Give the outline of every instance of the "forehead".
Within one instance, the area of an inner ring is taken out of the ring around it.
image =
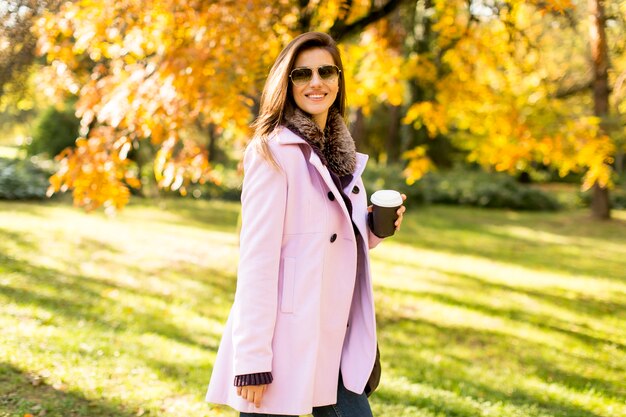
[[[294,67],[317,67],[323,65],[335,65],[334,59],[330,53],[326,50],[322,48],[313,48],[302,51],[298,54],[294,63]]]

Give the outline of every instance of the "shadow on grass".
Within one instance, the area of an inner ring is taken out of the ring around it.
[[[410,293],[418,297],[431,299],[441,303],[477,311],[493,317],[504,317],[516,321],[524,322],[545,330],[554,331],[577,339],[590,346],[613,345],[626,354],[626,345],[610,338],[604,338],[589,334],[583,330],[593,331],[584,325],[574,323],[570,320],[562,320],[553,315],[533,313],[523,306],[515,307],[511,302],[505,307],[497,307],[474,301],[470,298],[434,292],[414,291],[405,289],[400,293]],[[546,302],[555,307],[568,309],[573,313],[587,315],[595,320],[603,319],[607,316],[618,317],[626,317],[626,303],[621,303],[584,298],[571,299],[561,296],[550,294],[546,291],[538,291],[491,282],[471,275],[439,271],[464,280],[466,285],[450,285],[462,290],[469,289],[474,291],[495,290],[504,295],[517,293]],[[577,330],[571,330],[574,324]],[[383,291],[390,291],[386,287]]]
[[[36,253],[41,252],[37,241],[23,234],[0,228],[0,255],[6,258],[10,257],[4,253],[8,252],[6,248],[13,246],[18,248],[21,253],[28,253],[32,251]],[[113,254],[121,254],[120,250],[112,245],[103,242],[95,239],[92,239],[82,236],[75,242],[75,246],[79,248],[83,252],[93,257],[93,255],[101,252],[105,252]],[[73,236],[67,236],[62,233],[58,233],[55,238],[60,239],[73,238]]]
[[[217,345],[201,335],[183,329],[183,323],[176,323],[174,318],[169,317],[158,307],[151,309],[136,309],[131,300],[125,304],[114,297],[105,296],[115,290],[140,297],[148,297],[160,302],[164,296],[150,288],[142,288],[128,287],[84,275],[71,274],[51,268],[33,265],[25,261],[12,258],[0,254],[0,262],[6,270],[20,275],[20,287],[0,285],[0,293],[19,304],[35,305],[54,313],[52,321],[60,317],[72,323],[82,321],[103,331],[122,331],[131,329],[137,333],[154,333],[181,343],[216,350]],[[213,277],[213,279],[202,282],[203,291],[194,295],[195,308],[208,317],[215,312],[211,307],[215,305],[216,298],[226,303],[234,291],[233,279],[220,271],[208,270],[198,275]],[[214,320],[225,321],[226,317],[219,314]]]
[[[588,215],[578,211],[569,213],[567,217],[560,213],[530,213],[495,210],[432,206],[417,209],[407,215],[401,233],[394,237],[395,241],[416,247],[456,254],[477,256],[536,269],[578,275],[582,274],[593,277],[603,277],[626,282],[626,252],[615,249],[599,249],[604,241],[626,249],[626,221],[617,219],[610,222],[601,222],[590,219]],[[596,251],[590,256],[585,256],[591,249]],[[515,230],[521,230],[524,235],[516,235]],[[547,233],[549,237],[543,238],[540,233]]]
[[[134,200],[130,207],[157,207],[162,210],[175,216],[161,220],[165,223],[186,226],[199,226],[203,228],[225,232],[234,232],[236,229],[241,205],[236,202],[230,202],[218,200],[196,200],[180,198],[165,198],[160,200]]]
[[[171,363],[161,360],[152,359],[145,362],[158,374],[160,379],[167,379],[185,387],[184,391],[190,392],[197,397],[199,401],[204,401],[205,395],[213,368],[213,361],[186,363]]]
[[[570,337],[585,345],[591,350],[607,347],[615,349],[617,353],[626,356],[626,345],[613,339],[614,333],[606,334],[604,337],[587,333],[594,330],[582,325],[560,319],[552,315],[532,312],[522,306],[516,307],[508,302],[505,307],[485,304],[466,296],[456,296],[444,293],[426,291],[400,290],[391,288],[381,287],[378,291],[389,294],[395,299],[400,295],[405,296],[410,293],[413,298],[413,302],[419,302],[419,298],[432,300],[442,304],[479,312],[489,317],[506,319],[523,323],[545,331],[552,332]],[[461,285],[454,286],[462,290],[469,289],[475,291],[481,288],[493,288],[504,291],[500,294],[493,295],[486,291],[490,298],[500,298],[506,296],[505,292],[516,293],[516,292],[546,300],[557,307],[563,307],[558,303],[562,302],[574,312],[576,312],[576,307],[571,300],[561,297],[488,282],[484,282],[480,279],[460,274],[453,274],[469,281],[470,285],[465,286]],[[620,365],[619,361],[603,362],[604,367],[614,369],[619,372],[626,372],[626,364]],[[592,318],[598,319],[607,314],[599,304],[597,316]],[[572,361],[579,362],[584,359],[580,357],[572,356]],[[590,311],[583,306],[577,305],[582,312]],[[570,355],[569,351],[561,351],[558,355]],[[500,337],[504,338],[506,336],[500,333]]]
[[[154,334],[175,342],[203,349],[209,359],[217,350],[219,339],[219,326],[226,321],[227,308],[232,303],[236,282],[233,274],[225,271],[178,262],[163,268],[149,268],[139,265],[120,266],[124,273],[133,278],[127,283],[83,273],[70,264],[54,267],[39,265],[28,257],[29,250],[38,255],[42,252],[36,242],[20,234],[0,229],[0,271],[6,272],[9,279],[0,283],[0,305],[6,300],[21,307],[19,314],[36,315],[33,311],[44,310],[52,313],[45,319],[46,325],[73,328],[80,324],[96,335],[110,333]],[[82,417],[127,416],[123,408],[108,407],[107,403],[86,401],[78,394],[61,392],[42,384],[31,386],[27,377],[19,377],[19,371],[0,366],[0,417],[4,410],[11,410],[11,416],[22,416],[28,412],[37,416],[43,409],[47,416]],[[162,377],[179,383],[201,400],[212,369],[212,360],[200,363],[168,363],[166,358],[155,360],[145,357],[143,361]],[[96,240],[88,241],[79,241],[81,255],[102,251],[116,250]],[[214,322],[210,327],[202,328],[202,317]],[[161,288],[151,285],[153,278],[166,285]],[[191,317],[195,324],[187,323],[180,317]],[[171,293],[163,292],[164,287],[170,289]],[[11,316],[13,310],[9,309],[6,313]]]
[[[138,217],[143,223],[147,216],[154,215],[159,223],[195,227],[223,232],[232,232],[236,231],[240,208],[240,203],[217,200],[195,200],[187,198],[173,198],[153,199],[133,198],[128,206],[119,213],[120,218],[131,219]],[[73,207],[71,200],[30,202],[0,201],[0,213],[7,211],[9,216],[11,211],[23,213],[40,218],[50,218],[50,208],[61,208],[65,210],[75,210],[77,215],[83,216],[87,214],[82,209]],[[107,220],[106,215],[100,211],[95,211],[88,216],[102,217],[103,221]],[[152,213],[144,209],[153,210]]]
[[[119,405],[112,404],[101,400],[88,399],[76,392],[66,392],[43,383],[36,375],[29,375],[6,363],[0,363],[0,415],[17,416],[22,416],[28,413],[36,416],[57,417],[84,417],[88,416],[109,417],[132,417],[137,415],[136,411],[132,412]]]
[[[547,415],[558,417],[599,417],[595,413],[581,407],[564,396],[557,398],[558,392],[549,396],[545,395],[543,386],[531,387],[533,378],[539,378],[547,385],[558,385],[570,391],[588,392],[591,388],[605,397],[613,397],[617,403],[626,399],[619,387],[607,381],[585,378],[562,370],[540,356],[545,347],[517,337],[471,328],[444,326],[423,320],[384,317],[379,321],[382,358],[392,375],[404,375],[410,383],[417,384],[423,388],[423,392],[411,392],[410,388],[395,390],[384,386],[376,395],[378,402],[391,406],[397,404],[425,409],[436,415],[471,417],[482,414],[482,408],[494,406],[509,409],[514,408],[519,411],[514,415],[534,416]],[[477,359],[459,358],[451,353],[447,346],[463,346],[476,353]],[[504,364],[515,364],[521,370],[512,370],[517,379],[501,383],[511,377],[511,369],[503,368],[493,355],[494,348],[498,350]],[[394,334],[413,334],[413,338],[397,339]],[[480,357],[480,352],[484,352],[484,357]],[[531,379],[525,383],[526,376]],[[484,368],[477,372],[478,367]]]
[[[112,254],[120,254],[123,252],[114,246],[95,239],[91,239],[84,236],[81,236],[79,241],[75,245],[80,248],[80,251],[89,254],[93,257],[94,254],[98,254],[100,252],[104,252]]]
[[[21,200],[17,201],[13,200],[0,200],[0,212],[5,212],[4,215],[8,215],[6,213],[8,210],[10,216],[10,211],[24,213],[39,217],[46,217],[46,212],[49,208],[60,204],[59,199],[50,199],[46,198],[41,200]],[[67,206],[71,208],[71,201]]]
[[[20,250],[24,250],[28,251],[37,249],[38,246],[35,241],[29,239],[24,235],[20,233],[15,232],[0,228],[0,248],[0,256],[1,256],[7,259],[9,258],[4,248],[5,245],[10,242],[14,245],[18,246]],[[0,263],[0,266],[4,264]]]

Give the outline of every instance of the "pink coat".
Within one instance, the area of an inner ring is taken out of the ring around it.
[[[357,244],[347,208],[328,171],[314,151],[307,160],[300,146],[310,146],[285,127],[270,139],[270,148],[281,169],[277,169],[264,160],[253,147],[249,147],[244,157],[245,175],[242,196],[242,226],[240,240],[240,257],[235,300],[227,322],[214,366],[206,398],[209,402],[229,405],[238,411],[275,414],[303,415],[311,413],[313,407],[336,403],[338,378],[340,367],[345,387],[356,393],[362,393],[373,367],[376,351],[376,327],[368,251],[364,251],[363,273],[357,278]],[[357,154],[357,165],[353,181],[344,189],[353,204],[353,219],[361,234],[368,239],[364,246],[374,247],[381,240],[371,233],[367,225],[367,199],[361,176],[368,158],[365,154]],[[273,382],[269,385],[259,408],[239,397],[233,384],[235,375],[272,371]]]

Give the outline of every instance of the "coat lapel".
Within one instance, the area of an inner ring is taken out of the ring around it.
[[[311,149],[309,153],[309,162],[318,172],[326,185],[336,196],[336,200],[339,204],[346,217],[350,220],[349,212],[335,184],[332,179],[328,170],[323,164],[317,154]],[[350,197],[351,191],[355,184],[361,176],[365,168],[369,157],[368,155],[356,152],[356,165],[352,180],[343,191]],[[310,145],[303,139],[288,129],[284,128],[288,135],[278,135],[279,142],[283,145],[304,145],[310,148]],[[361,233],[365,232],[361,230]]]
[[[309,158],[309,163],[316,169],[327,186],[331,190],[335,196],[335,199],[339,204],[343,212],[347,219],[351,221],[348,210],[343,199],[340,195],[340,193],[332,179],[328,170],[322,163],[320,159],[315,152],[311,151]]]
[[[369,156],[365,154],[356,152],[356,167],[354,172],[352,180],[344,189],[344,190],[348,196],[355,184],[361,176],[366,166]]]

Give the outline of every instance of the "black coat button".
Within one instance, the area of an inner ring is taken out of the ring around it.
[[[334,194],[330,191],[329,190],[328,195],[329,200],[334,201],[335,199],[335,198]]]
[[[359,187],[355,185],[352,190],[352,193],[357,194],[361,191],[360,190]]]
[[[330,240],[331,243],[335,241],[337,238],[337,234],[335,233],[331,235]]]

